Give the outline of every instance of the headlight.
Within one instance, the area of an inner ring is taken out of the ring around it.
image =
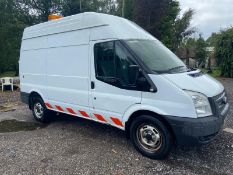
[[[185,89],[185,92],[187,92],[191,97],[194,103],[194,104],[196,111],[198,117],[204,117],[212,115],[212,112],[208,98],[204,95],[200,93],[191,91],[187,91]]]

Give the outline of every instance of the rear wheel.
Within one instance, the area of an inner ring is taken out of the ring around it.
[[[33,115],[36,120],[40,122],[44,122],[42,123],[48,122],[48,117],[49,111],[47,110],[43,101],[41,98],[42,97],[37,96],[33,96],[31,102],[32,102],[31,106],[32,104],[31,110],[32,108]]]
[[[143,115],[141,116],[136,118],[132,123],[130,129],[130,137],[132,142],[137,150],[143,155],[150,158],[155,159],[164,159],[169,154],[172,144],[172,137],[170,132],[164,124],[164,123],[157,119],[157,118],[147,115]]]

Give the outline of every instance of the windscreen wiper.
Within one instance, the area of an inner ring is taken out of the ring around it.
[[[173,72],[171,71],[177,70],[186,66],[178,66],[176,67],[175,67],[168,69],[168,72]]]

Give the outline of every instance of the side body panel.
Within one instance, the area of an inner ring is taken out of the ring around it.
[[[64,33],[60,33],[41,37],[37,37],[23,40],[21,50],[20,69],[21,91],[29,94],[34,91],[40,94],[49,109],[57,111],[77,115],[87,118],[91,118],[89,114],[89,93],[88,95],[90,81],[89,80],[89,36],[90,32],[89,28],[84,30],[71,31]]]
[[[152,80],[156,86],[158,90],[156,93],[143,92],[142,97],[142,104],[145,105],[153,107],[158,109],[162,112],[158,114],[181,117],[192,118],[197,118],[196,111],[192,100],[190,96],[177,86],[163,77],[162,75],[149,75]]]
[[[89,80],[89,58],[88,54],[89,50],[89,39],[90,29],[73,31],[65,33],[61,33],[48,36],[48,56],[46,65],[47,73],[47,93],[48,95],[46,100],[49,104],[53,104],[53,109],[57,110],[61,112],[65,112],[70,113],[76,115],[80,115],[80,110],[85,112],[89,117],[89,96],[88,94],[90,81]]]
[[[156,93],[148,92],[142,92],[142,100],[141,104],[134,105],[129,108],[128,108],[123,117],[123,122],[127,122],[132,114],[137,111],[142,110],[153,112],[162,116],[174,116],[178,118],[197,118],[196,112],[192,99],[181,89],[172,83],[170,82],[161,75],[149,75],[152,81],[153,81],[157,88],[157,92]]]
[[[46,73],[46,69],[47,49],[46,51],[47,43],[47,38],[45,37],[42,37],[38,38],[33,38],[25,40],[22,41],[21,51],[19,64],[20,84],[21,92],[30,93],[33,91],[40,93],[45,99],[47,96],[46,88],[47,86]]]

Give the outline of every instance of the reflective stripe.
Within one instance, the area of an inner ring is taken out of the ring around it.
[[[90,118],[90,117],[85,111],[79,110],[80,114],[85,117]]]
[[[123,125],[121,121],[117,118],[110,117],[113,122],[117,125],[123,127]]]
[[[53,108],[49,103],[45,103],[45,104],[47,107],[48,108],[53,109]]]
[[[61,106],[55,105],[56,108],[60,111],[64,112],[64,111]]]
[[[94,114],[97,119],[104,122],[107,122],[103,116],[99,114]]]
[[[119,119],[114,117],[110,117],[110,118],[115,125],[122,127],[124,127],[123,123]],[[108,122],[105,118],[105,117],[100,114],[93,113],[93,114],[98,120],[103,122],[108,123]],[[78,111],[82,116],[87,118],[91,118],[89,114],[83,110],[78,110]],[[63,108],[67,110],[65,111],[67,111],[71,114],[75,115],[79,115],[79,114],[75,112],[76,111],[69,107],[65,108],[65,107]],[[65,112],[61,106],[57,105],[55,105],[55,108],[61,112]],[[54,109],[54,107],[49,103],[45,103],[46,107],[50,109]]]
[[[68,108],[66,108],[68,112],[75,115],[76,113],[72,110],[74,109]]]

